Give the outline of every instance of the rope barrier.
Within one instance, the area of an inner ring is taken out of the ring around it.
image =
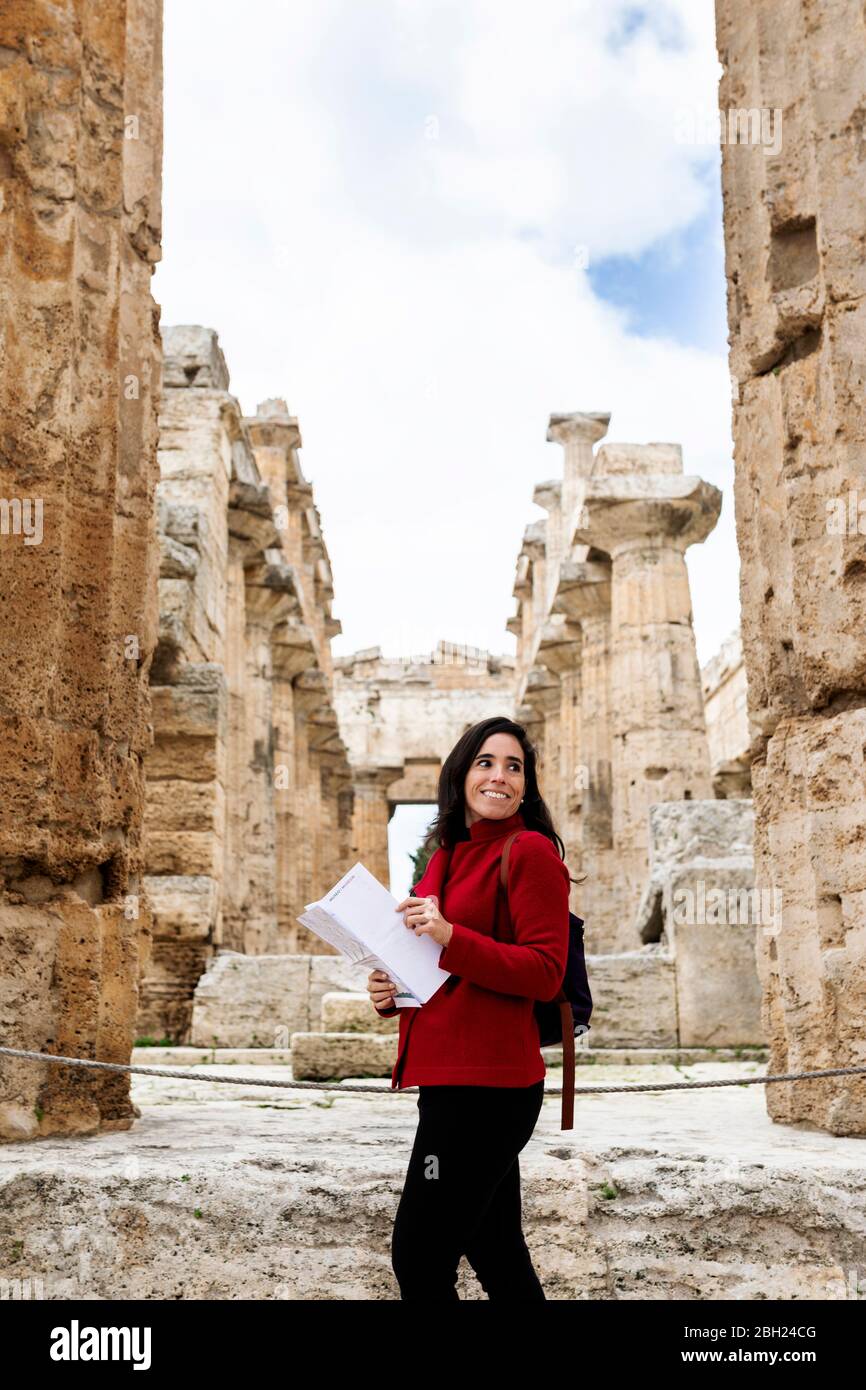
[[[350,1083],[301,1080],[286,1081],[232,1076],[203,1076],[200,1072],[175,1068],[161,1068],[95,1061],[0,1046],[0,1055],[60,1064],[178,1079],[188,1079],[215,1083],[297,1089],[333,1090],[341,1093],[352,1092],[379,1094],[414,1094],[418,1087],[407,1087],[397,1091],[388,1086],[354,1085]],[[866,1067],[845,1067],[825,1070],[801,1072],[758,1077],[701,1081],[656,1083],[635,1083],[623,1085],[575,1087],[575,1095],[610,1093],[646,1092],[751,1085],[848,1075],[866,1074]],[[562,1087],[546,1087],[545,1095],[562,1095]]]

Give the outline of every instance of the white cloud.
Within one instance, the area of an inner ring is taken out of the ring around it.
[[[634,5],[548,0],[531,13],[519,3],[312,0],[244,5],[212,0],[206,9],[170,0],[166,7],[165,255],[153,286],[166,323],[200,322],[217,328],[243,409],[282,394],[301,421],[304,470],[314,483],[335,576],[335,613],[344,623],[335,652],[379,643],[387,652],[426,650],[441,637],[509,651],[514,566],[524,525],[542,514],[530,502],[535,482],[561,474],[561,450],[544,439],[550,411],[611,410],[611,439],[681,441],[687,467],[726,488],[725,523],[707,545],[689,555],[702,660],[738,620],[736,560],[732,518],[727,358],[630,332],[625,314],[600,301],[573,262],[575,245],[588,245],[591,256],[641,253],[659,237],[687,227],[705,203],[704,170],[718,150],[678,144],[672,136],[677,107],[711,105],[717,76],[710,0],[679,0],[653,8],[653,26],[612,47],[614,20]]]

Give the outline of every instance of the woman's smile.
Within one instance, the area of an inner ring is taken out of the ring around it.
[[[464,787],[467,827],[480,818],[495,819],[506,819],[517,811],[523,798],[526,783],[522,746],[513,735],[503,732],[491,735],[485,740],[467,772]]]

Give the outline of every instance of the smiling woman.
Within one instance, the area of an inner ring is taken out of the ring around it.
[[[414,892],[398,904],[408,928],[441,944],[439,965],[451,975],[424,1007],[400,1010],[400,1036],[391,1087],[419,1086],[419,1123],[392,1237],[392,1261],[403,1299],[458,1299],[455,1285],[459,1260],[464,1252],[490,1298],[545,1299],[522,1234],[519,1154],[532,1135],[543,1101],[545,1067],[534,1010],[535,1001],[555,999],[562,983],[568,951],[570,875],[562,858],[563,848],[537,784],[535,751],[522,726],[505,717],[493,717],[468,729],[445,760],[438,785],[438,811],[427,840],[439,844]],[[508,901],[514,942],[494,940],[500,855],[513,832]],[[367,989],[382,1016],[395,1015],[392,983],[379,971],[371,973]]]

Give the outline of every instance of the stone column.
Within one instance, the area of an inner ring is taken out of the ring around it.
[[[150,279],[161,250],[161,6],[157,0],[132,0],[124,5],[5,0],[0,18],[2,85],[0,129],[0,336],[4,345],[0,375],[0,577],[3,619],[0,628],[0,976],[3,980],[0,1034],[10,1046],[128,1064],[133,1037],[138,981],[149,955],[150,914],[141,890],[144,759],[149,743],[148,671],[156,639],[155,487],[160,345]],[[4,1059],[0,1141],[130,1128],[135,1112],[129,1098],[129,1076]]]
[[[241,793],[244,807],[244,863],[246,884],[240,949],[249,954],[264,954],[274,949],[277,920],[275,776],[272,643],[275,629],[298,607],[290,569],[281,562],[279,551],[267,551],[264,562],[245,572],[245,668],[244,695],[246,738],[246,761]]]
[[[581,626],[562,614],[553,614],[544,622],[538,646],[538,663],[556,683],[556,695],[551,681],[551,702],[554,708],[546,723],[545,778],[543,794],[551,810],[555,824],[566,846],[566,863],[579,864],[581,849],[580,726]]]
[[[231,476],[232,438],[240,412],[228,391],[229,373],[215,332],[197,325],[162,328],[164,350],[159,435],[158,511],[161,557],[159,585],[159,640],[150,671],[154,744],[147,754],[146,889],[152,912],[153,943],[149,968],[140,981],[137,1034],[184,1041],[188,1038],[193,993],[220,940],[227,803],[227,689],[225,680],[227,513]]]
[[[226,949],[259,953],[275,919],[275,891],[272,869],[264,861],[274,855],[274,780],[270,697],[272,676],[270,646],[274,628],[296,606],[290,570],[283,564],[268,488],[259,478],[246,435],[241,433],[232,452],[233,471],[228,519],[229,543],[226,600],[226,671],[228,699],[226,852],[221,945]]]
[[[866,266],[862,247],[866,213],[862,117],[866,98],[866,34],[860,0],[814,3],[803,0],[716,0],[717,40],[722,65],[720,106],[728,118],[722,150],[730,358],[734,389],[735,507],[741,566],[742,635],[750,716],[760,730],[753,746],[756,884],[781,896],[780,917],[757,934],[770,1072],[863,1065],[866,998],[866,804],[863,793],[863,751],[866,734],[866,646],[863,635],[866,511],[866,402],[863,346],[866,341]],[[866,1134],[866,1077],[769,1085],[764,1092],[769,1113],[781,1122],[813,1124],[841,1136]],[[738,144],[737,111],[764,113],[767,139]]]
[[[295,617],[275,626],[272,639],[275,782],[275,817],[276,941],[272,949],[277,953],[295,953],[313,949],[311,942],[320,941],[297,921],[297,916],[311,899],[303,895],[300,847],[312,832],[304,817],[298,782],[298,728],[302,715],[294,685],[295,678],[316,664],[316,654],[309,629]]]
[[[575,528],[574,539],[609,553],[611,560],[611,659],[613,836],[626,896],[618,949],[632,949],[635,916],[648,870],[648,811],[652,803],[713,797],[699,670],[693,629],[685,549],[706,537],[718,518],[721,502],[720,490],[697,478],[682,476],[679,446],[608,446],[599,451],[598,472],[587,486],[583,504],[583,524]]]
[[[319,748],[323,809],[321,845],[321,859],[322,891],[326,891],[351,867],[350,844],[352,798],[351,776],[346,765],[344,745],[337,734]]]
[[[572,556],[574,527],[577,523],[586,483],[595,468],[593,445],[606,435],[611,417],[609,412],[574,412],[562,414],[551,414],[546,439],[561,444],[564,450],[563,473],[561,496],[561,515],[564,532],[562,550],[563,558],[586,559],[585,553]]]
[[[387,798],[388,787],[402,774],[402,768],[397,765],[384,767],[357,767],[353,768],[354,806],[352,832],[353,846],[351,858],[353,863],[360,860],[375,877],[387,887],[390,882],[388,843],[388,826],[392,810]]]
[[[580,913],[586,918],[588,948],[595,954],[615,952],[620,935],[620,924],[624,908],[613,838],[612,741],[610,683],[610,562],[570,562],[562,571],[555,607],[582,628],[580,692],[580,741],[577,768],[582,793],[580,866],[588,877],[579,890]]]
[[[543,484],[535,489],[534,500],[549,511],[544,534],[546,555],[545,619],[538,642],[538,660],[556,675],[560,684],[559,712],[552,726],[546,725],[547,742],[557,738],[561,752],[552,750],[547,759],[550,772],[546,792],[567,849],[569,867],[580,868],[583,848],[582,820],[584,792],[581,746],[582,732],[582,629],[557,602],[565,571],[577,560],[585,560],[589,547],[574,544],[574,527],[579,519],[586,487],[595,466],[594,444],[606,434],[611,416],[605,412],[574,412],[550,415],[547,439],[563,446],[563,481]],[[577,893],[578,909],[586,909],[586,884]],[[572,633],[561,647],[556,634],[564,627]]]

